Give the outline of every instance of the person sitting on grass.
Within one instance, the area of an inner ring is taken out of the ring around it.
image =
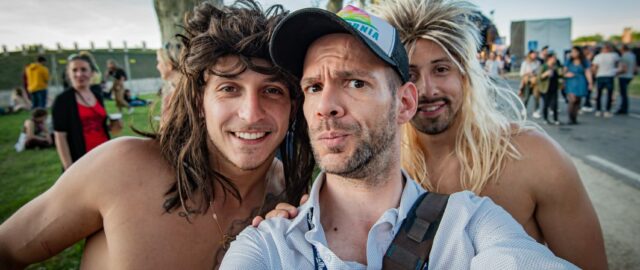
[[[20,87],[18,87],[13,90],[11,97],[10,106],[12,112],[18,112],[22,110],[27,110],[31,109],[32,105],[32,104],[25,90]]]
[[[36,108],[32,113],[32,117],[24,121],[23,127],[23,131],[26,135],[25,147],[26,149],[47,148],[54,146],[51,132],[47,129],[46,121],[48,114],[47,110],[40,108]]]
[[[149,104],[150,102],[146,100],[140,98],[136,96],[134,97],[131,96],[131,92],[129,89],[125,89],[124,97],[125,101],[129,104],[130,107],[136,107],[145,106]]]

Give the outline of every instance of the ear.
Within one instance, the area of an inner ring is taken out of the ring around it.
[[[416,113],[417,109],[417,88],[412,82],[408,82],[398,88],[397,92],[397,96],[399,104],[397,107],[398,111],[397,118],[397,123],[400,125],[409,122],[413,117]]]

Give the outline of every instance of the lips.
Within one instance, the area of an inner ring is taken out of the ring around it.
[[[329,148],[334,148],[339,147],[345,143],[349,135],[348,133],[331,131],[332,132],[324,132],[316,136],[316,140],[325,146]]]
[[[443,112],[447,103],[443,101],[438,101],[440,102],[427,103],[423,104],[418,107],[418,114],[422,115],[426,117],[434,117],[438,115],[442,112]]]

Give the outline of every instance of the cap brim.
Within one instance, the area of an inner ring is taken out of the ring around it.
[[[292,13],[280,22],[274,31],[270,44],[270,53],[272,60],[275,64],[288,71],[298,78],[302,78],[303,65],[308,47],[316,40],[325,35],[337,33],[345,33],[350,34],[356,37],[364,43],[380,58],[385,62],[395,67],[395,63],[375,44],[356,30],[344,20],[332,12],[316,8],[305,8]]]

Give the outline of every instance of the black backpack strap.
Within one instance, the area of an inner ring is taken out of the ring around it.
[[[398,233],[389,247],[383,259],[383,269],[412,269],[410,270],[422,269],[427,262],[438,227],[448,201],[449,195],[428,192],[421,195],[415,202],[403,223]]]

